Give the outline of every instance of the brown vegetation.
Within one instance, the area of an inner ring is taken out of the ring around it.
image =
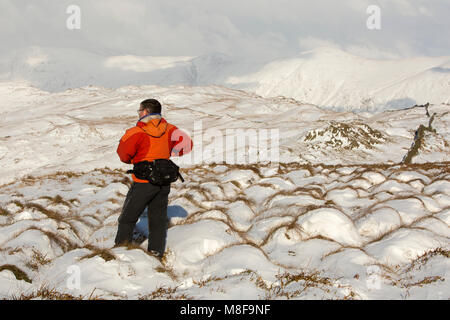
[[[32,281],[25,272],[21,270],[21,269],[14,265],[7,264],[5,265],[1,265],[0,268],[0,272],[7,270],[11,271],[13,273],[17,280],[23,280],[29,283],[32,283]]]

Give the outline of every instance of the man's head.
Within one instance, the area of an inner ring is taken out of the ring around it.
[[[140,117],[144,115],[145,114],[157,113],[161,113],[161,105],[159,101],[155,99],[148,99],[141,102],[139,112]]]

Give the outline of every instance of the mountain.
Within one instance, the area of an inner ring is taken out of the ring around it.
[[[133,84],[144,84],[153,83],[157,78],[159,85],[167,85],[175,83],[189,83],[189,78],[186,74],[188,69],[185,65],[186,57],[138,57],[130,55],[115,56],[75,49],[59,48],[45,48],[33,47],[14,52],[4,60],[9,61],[9,65],[6,69],[7,64],[3,62],[1,71],[3,80],[25,80],[37,87],[50,92],[55,92],[91,85],[102,86],[112,88]]]
[[[448,103],[450,99],[450,57],[427,57],[391,60],[375,60],[355,56],[337,49],[329,48],[321,48],[316,50],[303,53],[297,58],[280,60],[269,63],[258,72],[241,77],[232,77],[228,79],[227,83],[243,87],[264,97],[277,96],[291,97],[301,101],[336,110],[378,111],[385,109],[399,109],[427,103]]]
[[[1,57],[0,80],[7,81],[26,80],[35,87],[51,92],[57,92],[89,85],[117,88],[130,85],[149,85],[168,86],[172,85],[191,86],[219,85],[235,89],[243,89],[265,97],[283,96],[324,108],[342,111],[376,111],[399,109],[430,103],[437,104],[450,102],[450,57],[427,57],[391,60],[377,60],[358,57],[337,49],[323,48],[302,53],[298,57],[267,62],[263,61],[237,61],[233,58],[218,52],[192,57],[183,56],[165,57],[125,55],[118,53],[85,51],[65,48],[48,48],[32,47],[13,52]]]
[[[34,86],[43,90],[51,92],[57,92],[90,85],[114,88],[130,85],[157,85],[161,86],[178,85],[190,86],[222,84],[227,76],[241,73],[243,69],[254,70],[245,63],[239,63],[232,60],[232,58],[220,53],[212,53],[196,57],[177,56],[171,57],[124,55],[65,48],[55,48],[33,47],[12,52],[0,58],[2,62],[0,66],[0,81],[27,81]]]

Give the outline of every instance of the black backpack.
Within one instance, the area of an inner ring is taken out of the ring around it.
[[[150,162],[148,161],[144,161],[134,164],[133,170],[126,171],[129,173],[133,173],[138,179],[147,180],[151,183],[155,185],[162,186],[170,185],[170,183],[177,181],[179,177],[183,183],[184,180],[179,171],[179,167],[175,163],[169,159],[157,159]]]

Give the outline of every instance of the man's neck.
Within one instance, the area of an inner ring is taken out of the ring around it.
[[[160,119],[162,118],[161,114],[149,114],[145,116],[143,116],[143,117],[139,119],[139,121],[143,122],[147,122],[146,123],[153,119]]]

